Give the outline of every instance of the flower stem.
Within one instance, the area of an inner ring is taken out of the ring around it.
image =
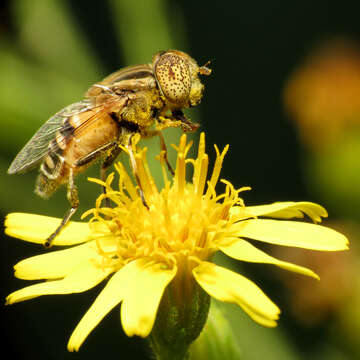
[[[186,298],[179,296],[179,284],[175,281],[166,289],[159,308],[157,317],[152,331],[149,337],[150,345],[157,360],[185,360],[189,358],[189,347],[194,340],[199,336],[205,324],[209,310],[210,304],[210,298],[208,294],[204,292],[200,286],[193,281],[192,284],[191,297],[188,292]]]

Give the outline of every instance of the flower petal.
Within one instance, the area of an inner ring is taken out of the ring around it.
[[[78,265],[76,269],[66,276],[64,279],[44,282],[29,286],[14,292],[7,297],[6,302],[7,304],[11,304],[44,295],[63,294],[76,293],[83,292],[95,286],[99,283],[111,273],[111,269],[103,269],[94,265],[91,261],[85,261]]]
[[[245,237],[273,244],[288,246],[299,247],[309,249],[327,251],[335,251],[348,249],[348,241],[346,237],[340,233],[334,230],[324,226],[302,222],[264,219],[251,219],[236,223],[232,226],[232,230],[239,237]]]
[[[155,320],[158,307],[163,293],[166,287],[176,274],[178,268],[174,267],[171,269],[167,268],[164,264],[151,262],[151,263],[144,259],[140,259],[136,261],[136,267],[134,271],[132,282],[128,283],[128,287],[121,308],[121,315],[122,323],[125,333],[129,336],[137,335],[143,337],[148,336],[153,326]]]
[[[320,279],[319,276],[309,269],[287,262],[279,260],[273,257],[258,249],[247,241],[240,239],[228,244],[220,247],[220,250],[229,256],[233,258],[238,260],[250,262],[272,264],[280,267],[287,270],[299,273],[305,275],[310,276],[318,280]]]
[[[202,288],[210,295],[218,300],[226,302],[235,303],[242,307],[245,312],[254,320],[262,325],[271,327],[276,326],[276,321],[280,313],[279,308],[264,294],[260,288],[251,281],[243,276],[229,270],[208,262],[203,262],[193,269],[193,275]]]
[[[308,202],[276,202],[272,204],[253,206],[249,206],[243,207],[237,206],[232,208],[230,212],[232,216],[242,216],[242,218],[255,217],[262,216],[278,218],[282,219],[299,218],[303,218],[305,214],[311,218],[315,222],[321,222],[322,218],[328,216],[326,209],[319,205],[314,203]]]
[[[68,343],[68,351],[78,351],[84,341],[89,334],[107,314],[109,312],[122,301],[128,290],[128,286],[132,283],[136,267],[136,261],[129,263],[123,267],[112,276],[104,288],[78,324],[71,336]]]
[[[26,280],[55,279],[63,278],[69,273],[80,263],[87,259],[94,261],[101,261],[102,256],[98,254],[96,241],[91,241],[84,244],[73,247],[68,249],[56,251],[28,258],[21,261],[14,266],[15,272],[15,277]]]
[[[283,219],[298,218],[303,218],[304,214],[310,217],[313,221],[317,222],[321,222],[322,218],[328,216],[326,209],[320,205],[310,202],[277,202],[272,204],[267,205],[247,207],[247,208],[253,215],[258,216],[266,216],[279,218]]]
[[[6,217],[5,224],[5,233],[10,236],[15,237],[30,242],[43,244],[50,234],[54,232],[61,222],[61,219],[57,218],[33,214],[21,213],[11,213]],[[89,240],[90,234],[90,230],[87,223],[77,222],[69,222],[63,230],[56,237],[53,242],[53,245],[72,245],[81,243]]]

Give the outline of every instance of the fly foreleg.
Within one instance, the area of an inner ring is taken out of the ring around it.
[[[114,141],[109,143],[108,143],[91,152],[85,156],[76,161],[75,166],[78,167],[86,165],[97,159],[100,156],[104,154],[104,152],[108,151],[110,149],[114,148],[117,143],[118,142]]]
[[[180,110],[176,110],[172,111],[172,116],[164,116],[162,115],[157,118],[158,123],[157,125],[157,129],[160,130],[171,127],[177,127],[181,128],[184,132],[193,132],[197,130],[200,126],[198,123],[194,123],[187,119],[183,112]]]
[[[66,225],[78,208],[79,204],[78,192],[76,187],[74,183],[74,179],[73,170],[71,167],[69,170],[69,177],[67,187],[67,197],[70,203],[70,208],[66,213],[63,218],[60,224],[57,228],[46,240],[44,244],[45,247],[50,248],[54,239],[61,231]]]

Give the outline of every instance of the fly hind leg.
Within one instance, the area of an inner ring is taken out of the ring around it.
[[[74,179],[73,170],[71,167],[69,171],[69,176],[67,188],[67,197],[69,201],[71,206],[64,216],[60,224],[57,228],[46,240],[44,244],[45,247],[50,248],[52,245],[52,243],[55,238],[62,230],[66,225],[78,208],[79,204],[78,194],[77,189],[74,183]]]
[[[107,143],[92,152],[91,152],[79,160],[74,164],[78,167],[86,165],[90,163],[95,160],[101,156],[106,152],[108,152],[108,154],[105,158],[101,167],[100,176],[101,179],[104,183],[106,180],[106,171],[112,164],[121,151],[120,147],[117,145],[117,141],[112,141],[114,142]],[[110,208],[110,202],[108,198],[106,200],[106,206]],[[106,194],[106,189],[103,185],[103,193]]]

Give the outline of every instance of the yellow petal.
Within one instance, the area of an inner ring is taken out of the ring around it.
[[[240,306],[242,307],[242,309],[256,322],[261,325],[267,327],[276,327],[277,325],[278,316],[275,320],[263,316],[263,315],[258,313],[251,308],[244,304]]]
[[[335,251],[348,249],[348,241],[346,237],[340,233],[334,230],[324,226],[302,222],[264,219],[251,219],[236,223],[232,226],[232,230],[239,237],[245,237],[273,244],[303,248],[308,249],[327,251]]]
[[[137,335],[143,337],[148,336],[152,329],[155,320],[158,307],[163,293],[167,285],[175,276],[177,270],[176,266],[170,269],[163,264],[151,262],[150,263],[143,259],[136,260],[136,268],[134,269],[133,280],[128,286],[127,291],[122,304],[121,311],[121,315],[122,323],[125,333],[129,336]]]
[[[68,249],[55,251],[32,257],[22,260],[14,266],[15,272],[15,277],[26,280],[55,279],[63,278],[82,262],[87,259],[94,261],[98,260],[100,262],[102,258],[97,251],[97,246],[95,241],[91,241]]]
[[[68,343],[68,350],[71,351],[79,351],[78,350],[88,335],[98,324],[105,316],[109,312],[122,301],[127,291],[128,286],[133,282],[134,270],[136,267],[136,261],[133,261],[122,268],[113,275],[79,323],[73,332]]]
[[[30,286],[24,288],[14,292],[7,297],[6,302],[7,304],[11,304],[44,295],[62,294],[77,293],[85,291],[93,287],[99,283],[111,273],[111,269],[104,269],[97,267],[90,261],[84,261],[83,263],[79,264],[77,268],[63,279],[44,282]]]
[[[278,218],[282,219],[299,218],[303,218],[305,214],[311,218],[315,222],[321,222],[322,218],[328,216],[326,209],[319,205],[314,203],[308,202],[276,202],[276,203],[264,205],[256,206],[248,206],[244,207],[236,206],[231,209],[230,214],[234,216],[242,216],[243,218],[264,216]]]
[[[208,262],[203,262],[193,270],[193,275],[202,288],[211,296],[221,301],[235,303],[242,307],[247,314],[257,322],[265,326],[276,326],[276,321],[280,313],[279,308],[264,294],[260,288],[251,281],[243,276],[229,270]]]
[[[226,245],[220,247],[220,250],[224,252],[227,255],[233,258],[238,260],[250,262],[272,264],[280,267],[286,270],[295,272],[312,277],[319,280],[319,276],[309,269],[287,262],[279,260],[273,257],[258,249],[254,246],[248,242],[240,239],[231,243],[230,242]]]
[[[10,236],[15,237],[30,242],[43,244],[50,234],[52,234],[60,224],[62,219],[34,214],[18,213],[11,213],[6,217],[5,224],[5,233]],[[90,236],[90,230],[87,223],[75,222],[69,222],[66,226],[54,240],[52,245],[72,245],[81,243],[88,240]]]

